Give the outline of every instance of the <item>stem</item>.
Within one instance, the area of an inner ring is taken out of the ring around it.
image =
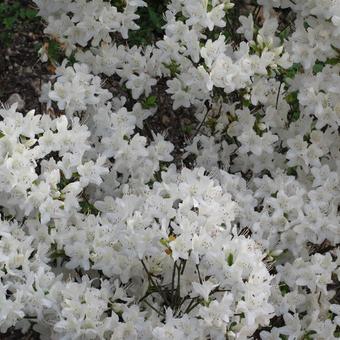
[[[186,300],[190,299],[190,298],[189,296],[185,296],[181,301],[178,307],[176,312],[178,313],[174,315],[178,316],[176,317],[180,317],[181,316],[181,312],[180,308],[184,303]]]
[[[176,305],[177,303],[180,298],[180,279],[181,267],[181,263],[178,267],[176,264],[178,272],[177,273],[178,277],[177,278],[177,283],[176,298]]]
[[[196,267],[199,279],[200,284],[204,283],[203,282],[200,274],[199,266],[200,265],[196,264]]]
[[[163,291],[159,285],[153,280],[152,276],[148,270],[143,260],[141,260],[141,262],[148,276],[149,282],[151,282],[156,289],[157,287],[157,290],[164,300],[165,303],[170,306],[170,304],[166,296],[167,295],[164,295]]]
[[[186,266],[187,260],[183,260],[184,262],[181,272],[181,275],[183,275],[184,271]]]
[[[206,119],[208,115],[211,108],[212,107],[208,107],[208,105],[206,105],[207,109],[207,112],[205,114],[205,116],[204,116],[202,121],[201,121],[194,134],[192,137],[193,140],[197,135],[205,122]]]
[[[261,9],[261,6],[258,6],[256,10],[256,13],[254,15],[254,21],[255,23],[257,19]]]
[[[174,300],[174,296],[175,282],[176,266],[177,259],[174,263],[172,275],[171,288],[171,306],[173,306]]]
[[[193,304],[191,308],[188,307],[185,313],[189,314],[187,313],[189,313],[196,307],[201,303],[200,299],[199,301],[194,304]]]
[[[279,85],[279,87],[276,99],[276,108],[275,106],[276,110],[278,108],[278,104],[280,93],[281,88],[282,84],[282,80]]]
[[[184,314],[186,314],[194,302],[196,300],[193,298],[189,304],[184,312]]]
[[[155,292],[152,291],[150,291],[146,293],[139,301],[140,302],[141,302],[149,296]]]
[[[144,303],[150,307],[152,309],[158,313],[158,315],[163,315],[161,316],[165,317],[164,313],[159,310],[158,310],[150,304],[150,303],[145,300]]]

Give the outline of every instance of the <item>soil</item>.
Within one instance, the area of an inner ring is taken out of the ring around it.
[[[43,32],[43,24],[38,20],[27,20],[16,25],[11,33],[11,37],[10,42],[6,44],[0,40],[0,103],[6,104],[11,95],[16,94],[20,95],[24,102],[23,108],[18,111],[26,112],[34,108],[37,113],[41,113],[42,109],[39,100],[41,84],[47,81],[49,73],[46,64],[41,63],[38,57],[38,51],[45,39]],[[22,7],[35,8],[31,1],[22,1]]]
[[[11,330],[6,333],[7,334],[1,334],[0,332],[0,340],[39,340],[39,335],[36,333],[32,331],[28,331],[26,334],[22,334],[20,331],[12,330]]]

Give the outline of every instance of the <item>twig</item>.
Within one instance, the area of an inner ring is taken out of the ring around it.
[[[144,269],[146,272],[149,280],[157,289],[157,290],[164,300],[164,301],[167,305],[171,305],[170,304],[166,296],[160,286],[153,280],[152,276],[148,270],[143,260],[141,260],[142,266],[143,264]]]
[[[177,275],[178,275],[177,280],[176,298],[176,305],[177,303],[177,302],[180,298],[180,279],[181,267],[181,263],[178,267],[176,264],[178,270]]]
[[[203,282],[200,274],[199,266],[200,265],[196,264],[196,267],[199,279],[200,284],[204,283]]]
[[[163,316],[164,317],[165,317],[164,313],[159,310],[158,310],[154,307],[148,302],[145,300],[144,303],[150,307],[152,309],[158,313],[158,314]]]
[[[187,308],[186,313],[185,311],[186,314],[190,313],[193,309],[201,303],[201,302],[199,299],[197,303],[196,301],[195,305],[194,303],[191,308]]]
[[[174,263],[172,275],[171,290],[171,302],[173,305],[174,301],[174,296],[175,282],[176,266],[176,260]]]
[[[282,81],[280,81],[279,87],[276,99],[276,104],[275,108],[277,109],[278,108],[278,104],[280,93],[281,88],[282,84]]]
[[[207,107],[207,112],[205,114],[205,116],[204,116],[202,121],[201,121],[194,134],[192,137],[193,140],[197,135],[205,122],[206,119],[209,113],[210,108],[209,110]]]

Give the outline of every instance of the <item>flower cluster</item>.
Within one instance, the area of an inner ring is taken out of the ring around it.
[[[17,104],[0,110],[0,331],[4,333],[14,327],[25,333],[31,328],[44,339],[188,339],[192,340],[247,339],[334,339],[340,336],[339,282],[340,278],[340,99],[340,0],[259,0],[243,7],[228,0],[170,0],[164,12],[163,35],[147,46],[130,46],[131,33],[138,31],[139,12],[148,6],[143,0],[35,0],[47,25],[45,30],[64,50],[66,59],[55,68],[55,74],[42,89],[41,102],[58,116],[17,113]],[[184,137],[185,145],[175,136],[162,130],[161,115],[165,110],[175,120],[190,116],[190,126]]]

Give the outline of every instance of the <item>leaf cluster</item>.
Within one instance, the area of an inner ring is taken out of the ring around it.
[[[22,25],[29,22],[34,22],[37,18],[37,11],[21,1],[15,1],[6,3],[7,2],[0,3],[0,45],[8,46],[12,42],[15,31],[18,25]]]

